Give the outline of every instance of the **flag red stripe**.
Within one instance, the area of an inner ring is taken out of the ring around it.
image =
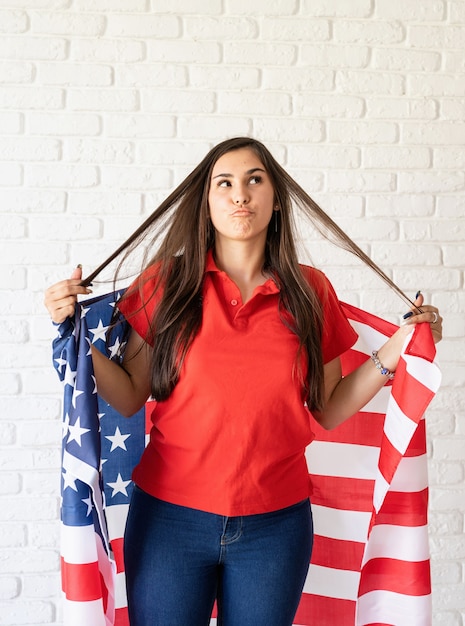
[[[311,561],[312,564],[344,570],[359,571],[362,561],[365,545],[364,543],[355,542],[336,539],[315,535]]]
[[[372,512],[372,504],[374,484],[374,480],[325,476],[311,474],[312,493],[311,500],[312,504],[352,511]]]
[[[77,564],[67,563],[62,557],[61,562],[61,567],[62,589],[68,599],[72,601],[94,601],[106,597],[106,591],[103,587],[103,583],[97,562],[82,564]]]
[[[417,421],[423,414],[435,393],[423,384],[409,373],[406,368],[406,361],[401,357],[396,372],[396,376],[402,376],[402,385],[393,386],[392,395],[396,402],[401,407],[404,414],[411,419]]]
[[[387,524],[399,526],[407,526],[412,527],[423,526],[427,525],[428,487],[423,490],[416,492],[392,492],[388,491],[382,506],[376,517],[375,525]]]
[[[411,457],[420,456],[426,453],[426,423],[424,419],[419,422],[406,451],[403,457]]]
[[[352,417],[341,424],[336,428],[332,430],[325,430],[312,418],[312,429],[316,436],[317,440],[322,441],[342,443],[347,443],[379,447],[381,443],[381,436],[383,428],[385,416],[384,414],[369,412],[364,411],[356,414]]]
[[[413,596],[424,596],[431,593],[430,569],[429,560],[417,562],[403,561],[385,558],[376,558],[368,561],[363,568],[359,591],[359,595],[361,596],[371,591],[380,590],[384,590],[396,593]]]
[[[123,537],[119,538],[115,538],[111,540],[111,546],[116,564],[117,569],[117,573],[124,572],[124,564],[123,541]]]
[[[128,614],[127,607],[123,607],[125,608],[116,609],[115,612],[114,626],[130,626]]]
[[[311,624],[317,626],[354,626],[356,605],[355,601],[334,598],[304,593],[294,620],[295,624]]]

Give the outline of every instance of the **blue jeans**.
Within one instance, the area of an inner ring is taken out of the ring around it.
[[[273,513],[236,517],[226,517],[168,503],[152,497],[136,487],[133,493],[126,529],[124,545],[130,626],[208,626],[215,598],[218,604],[218,624],[225,626],[291,626],[298,606],[308,569],[313,541],[313,525],[309,499]]]

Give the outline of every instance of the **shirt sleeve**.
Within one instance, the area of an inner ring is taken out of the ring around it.
[[[357,334],[350,324],[342,310],[339,300],[332,285],[326,276],[320,271],[314,268],[304,266],[304,274],[310,285],[314,288],[318,295],[323,307],[323,324],[322,345],[323,361],[325,364],[329,362],[342,354],[352,347],[358,338]]]

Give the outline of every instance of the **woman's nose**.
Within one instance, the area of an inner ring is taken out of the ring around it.
[[[234,198],[234,202],[239,205],[242,204],[246,204],[248,201],[248,195],[244,189],[242,188],[241,188],[236,191]]]

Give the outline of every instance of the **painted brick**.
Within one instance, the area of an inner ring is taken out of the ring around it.
[[[23,289],[27,286],[26,273],[25,268],[18,267],[12,266],[4,266],[0,275],[0,289],[5,290],[19,290]],[[3,251],[3,243],[2,246],[2,254],[6,254]]]
[[[63,154],[65,161],[101,164],[99,163],[129,164],[134,162],[134,144],[128,141],[86,138],[86,139],[73,138],[65,141]]]
[[[335,143],[353,143],[357,145],[363,144],[394,143],[398,141],[399,133],[398,125],[396,123],[387,121],[372,122],[362,121],[330,121],[328,124],[328,140]]]
[[[33,112],[28,117],[29,129],[32,134],[59,136],[94,136],[100,134],[102,127],[101,118],[97,114],[61,112],[54,114],[44,112],[39,113]]]
[[[408,76],[407,81],[407,93],[416,97],[421,96],[465,96],[465,88],[459,76],[454,74],[446,75],[444,74],[435,81],[429,76],[422,76],[413,74]]]
[[[367,118],[390,119],[429,120],[437,118],[438,116],[439,105],[437,101],[430,99],[398,98],[382,97],[384,98],[369,97],[366,104],[367,114]]]
[[[430,192],[459,191],[465,189],[465,174],[462,172],[456,172],[444,171],[442,172],[434,171],[428,172],[403,172],[399,173],[398,182],[398,188],[400,191],[421,192],[432,193]]]
[[[51,12],[42,11],[38,12],[30,12],[31,28],[31,32],[40,34],[51,35],[78,35],[90,37],[103,35],[106,25],[106,21],[105,17],[94,14],[81,14],[70,12]]]
[[[327,176],[327,180],[328,190],[339,192],[355,193],[377,191],[392,191],[395,187],[396,180],[393,174],[381,172],[362,172],[330,171]]]
[[[36,212],[41,213],[47,212],[52,213],[64,212],[66,204],[66,197],[64,192],[44,190],[22,189],[17,189],[13,190],[7,189],[0,189],[0,201],[2,208],[5,212],[30,213]]]
[[[299,162],[310,168],[358,168],[360,165],[360,149],[353,147],[344,147],[324,145],[297,145],[289,147],[289,158],[294,161]]]
[[[9,603],[5,602],[0,604],[0,619],[0,626],[8,626],[12,624],[16,626],[31,626],[34,624],[48,624],[54,621],[55,614],[53,606],[50,602],[28,602],[20,604],[13,602]]]
[[[132,214],[137,215],[141,213],[141,194],[136,192],[131,193],[125,192],[112,192],[84,191],[76,190],[69,193],[69,208],[70,212],[77,216],[94,215],[101,216],[106,214],[110,215],[114,215],[123,210],[125,214]]]
[[[106,38],[100,39],[93,38],[85,39],[73,38],[70,50],[70,59],[77,61],[108,62],[127,63],[131,63],[144,60],[146,53],[146,45],[144,41],[117,39]]]
[[[61,155],[61,142],[54,139],[48,138],[14,137],[16,138],[3,138],[0,144],[0,161],[55,161],[60,159]]]
[[[132,66],[121,66],[116,69],[116,85],[125,87],[144,86],[150,87],[152,86],[161,87],[183,87],[187,85],[187,69],[178,65],[160,63],[156,64],[148,63],[148,64]]]
[[[439,50],[450,48],[462,48],[465,35],[465,25],[459,26],[444,25],[442,26],[410,26],[408,30],[408,42],[412,47],[431,48],[435,48]]]
[[[379,20],[373,21],[368,21],[340,20],[333,23],[333,38],[338,42],[343,42],[361,44],[361,43],[378,45],[381,44],[393,44],[403,42],[406,35],[404,25],[399,21],[383,21]]]
[[[422,72],[432,72],[438,70],[441,65],[441,54],[438,52],[431,52],[424,50],[411,50],[399,48],[377,48],[373,50],[373,66],[382,70],[389,70],[409,72],[421,71]]]
[[[25,218],[14,215],[0,214],[0,231],[2,239],[14,239],[21,238],[26,236],[26,230],[27,222]]]
[[[251,65],[258,67],[265,65],[292,66],[296,60],[297,54],[297,46],[288,44],[278,43],[266,43],[236,42],[226,41],[223,46],[224,50],[224,62],[229,64],[246,65]]]
[[[242,111],[250,115],[272,115],[276,114],[286,116],[291,113],[292,105],[292,101],[289,94],[283,94],[279,92],[271,93],[273,92],[232,92],[224,91],[218,97],[218,109],[221,114],[233,114]]]
[[[348,93],[353,95],[374,93],[378,94],[395,95],[404,95],[405,91],[405,78],[399,74],[368,71],[344,70],[336,73],[336,88],[343,93]]]
[[[0,83],[32,83],[35,77],[35,66],[30,62],[22,61],[14,62],[10,61],[6,62],[4,61],[0,63]]]
[[[115,14],[110,13],[107,17],[107,23],[105,33],[112,37],[135,37],[144,39],[147,38],[174,38],[180,36],[180,21],[176,16],[170,15],[161,15],[146,14],[141,20],[141,16],[136,14],[132,15],[127,13],[123,15]]]
[[[92,64],[67,64],[64,66],[60,63],[55,62],[53,63],[41,63],[39,67],[38,78],[39,82],[44,85],[71,85],[76,87],[99,86],[108,86],[113,84],[113,72],[111,67],[102,65]]]
[[[23,169],[21,165],[8,163],[3,163],[0,169],[0,186],[4,185],[10,187],[16,185],[21,185],[23,180]]]
[[[62,258],[66,257],[66,244],[59,242],[55,243],[54,246],[44,246],[43,242],[26,241],[13,243],[7,242],[2,243],[2,250],[6,258],[14,258],[16,263],[23,265],[51,263],[60,263]],[[1,308],[7,311],[7,302],[4,307]]]
[[[143,190],[162,187],[165,188],[169,185],[171,179],[169,170],[163,169],[159,169],[155,170],[149,167],[143,167],[131,168],[103,166],[101,170],[102,183],[104,187],[110,188],[114,190],[116,188],[124,190]]]
[[[304,65],[320,67],[347,68],[364,68],[368,66],[370,59],[370,51],[368,47],[364,46],[338,46],[329,44],[324,46],[311,44],[303,44],[300,48],[300,62]]]
[[[195,89],[210,89],[212,84],[215,85],[223,83],[227,84],[228,89],[255,89],[260,87],[261,75],[260,69],[251,67],[223,66],[200,65],[196,64],[188,67],[189,75],[189,85]]]
[[[0,595],[0,600],[3,601],[8,600],[12,600],[18,597],[20,593],[20,578],[13,576],[1,576]]]
[[[196,14],[215,15],[222,13],[222,4],[220,0],[190,0],[188,4],[186,4],[185,0],[151,0],[150,7],[153,12],[160,13],[181,13],[185,15]]]
[[[394,146],[367,146],[362,150],[363,158],[363,167],[370,168],[393,169],[391,170],[420,169],[428,169],[432,163],[432,157],[430,148],[418,146],[414,147]]]
[[[139,100],[138,93],[134,90],[109,88],[111,89],[88,89],[84,90],[72,89],[68,90],[68,105],[70,109],[82,111],[134,111],[139,109]]]
[[[422,245],[416,244],[414,247],[411,242],[405,243],[389,243],[383,242],[383,245],[376,245],[371,253],[371,257],[380,267],[387,267],[388,265],[397,266],[412,267],[416,265],[427,266],[440,266],[442,259],[442,251],[439,245],[426,244]]]
[[[251,130],[251,122],[246,117],[240,117],[234,118],[230,116],[215,116],[212,120],[209,116],[203,121],[201,117],[197,116],[195,118],[189,117],[178,117],[178,130],[181,137],[190,139],[195,138],[202,140],[213,140],[220,141],[227,137],[238,136],[248,136]]]
[[[297,16],[292,18],[273,18],[265,17],[262,22],[261,27],[261,35],[265,40],[280,41],[291,41],[295,42],[302,41],[306,42],[327,41],[331,38],[331,33],[330,22],[327,20],[318,20],[314,19],[310,21],[304,20]]]
[[[17,34],[26,32],[29,27],[29,23],[28,14],[24,11],[6,10],[0,9],[0,33],[13,33]]]
[[[42,37],[5,37],[0,38],[0,58],[21,60],[19,59],[28,59],[36,61],[47,59],[50,60],[64,60],[67,54],[68,44],[66,40],[62,38]]]
[[[221,60],[221,49],[219,44],[213,41],[178,40],[174,41],[170,40],[157,41],[147,40],[147,55],[149,60],[158,63],[162,62],[167,63],[219,63]]]
[[[303,0],[301,11],[306,17],[313,16],[346,17],[353,19],[359,17],[369,17],[372,13],[372,4],[370,0],[352,0],[350,4],[341,2],[337,0]]]
[[[2,114],[0,117],[0,133],[4,135],[20,134],[23,130],[23,115],[15,112],[2,112]]]
[[[335,72],[331,69],[322,69],[307,67],[298,67],[278,68],[265,68],[262,70],[263,78],[262,80],[264,89],[280,89],[287,90],[294,94],[294,97],[299,106],[296,109],[296,114],[301,115],[305,111],[306,103],[310,106],[315,91],[330,91],[334,88]]]
[[[99,178],[97,168],[89,165],[76,165],[59,163],[55,165],[52,171],[50,167],[40,164],[31,164],[26,167],[26,172],[25,176],[27,185],[35,187],[51,188],[56,187],[67,189],[71,188],[92,187],[98,183]]]
[[[140,113],[138,114],[109,114],[105,116],[105,134],[110,137],[144,138],[153,137],[162,139],[175,137],[176,131],[176,117],[169,115],[147,114]]]
[[[439,0],[377,0],[375,4],[375,16],[384,18],[399,19],[416,22],[427,21],[439,21],[444,19],[446,15],[446,2]]]
[[[75,9],[79,11],[105,12],[129,12],[133,13],[138,12],[145,12],[147,9],[147,0],[98,0],[98,4],[93,0],[74,0]]]
[[[435,199],[433,195],[419,194],[417,195],[410,193],[404,195],[396,193],[395,195],[371,195],[366,198],[366,212],[367,216],[394,216],[416,218],[425,217],[433,215],[435,208]],[[421,224],[424,220],[418,220]]]
[[[257,20],[246,17],[240,17],[225,15],[218,17],[211,17],[204,15],[199,16],[185,17],[183,24],[187,35],[192,38],[209,39],[221,40],[226,39],[240,40],[257,38],[259,31],[259,27]]]
[[[216,101],[215,94],[210,91],[193,90],[191,91],[159,89],[141,89],[142,110],[147,113],[157,112],[158,113],[171,114],[175,110],[178,114],[182,115],[186,113],[213,113]]]
[[[289,141],[317,143],[324,140],[325,132],[324,124],[321,120],[307,119],[302,118],[299,120],[290,117],[286,119],[283,119],[279,125],[271,124],[268,118],[263,118],[254,121],[254,136],[265,142],[282,142],[286,145]]]
[[[298,8],[298,4],[297,0],[255,0],[252,4],[246,0],[225,0],[226,4],[226,9],[228,13],[236,14],[259,15],[257,16],[268,15],[283,15],[285,16],[295,14]]]
[[[42,109],[53,110],[63,108],[64,104],[64,92],[60,89],[56,88],[29,87],[3,87],[0,91],[0,108],[21,110],[22,109]]]

